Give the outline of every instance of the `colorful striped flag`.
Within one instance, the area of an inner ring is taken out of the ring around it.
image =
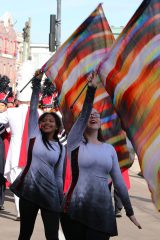
[[[106,89],[113,101],[116,110],[122,121],[123,127],[132,143],[137,154],[144,177],[148,184],[154,202],[158,210],[160,210],[160,118],[158,113],[160,104],[160,21],[160,0],[144,0],[119,37],[112,47],[111,51],[107,54],[106,59],[99,67],[99,75]]]
[[[51,80],[55,82],[59,95],[59,102],[63,117],[64,125],[67,133],[69,131],[75,120],[81,111],[84,100],[86,88],[75,104],[72,110],[69,108],[86,84],[86,80],[89,73],[99,65],[99,62],[103,60],[114,42],[114,37],[104,14],[101,3],[69,38],[58,50],[46,64],[41,68]],[[129,153],[126,144],[126,140],[119,123],[114,123],[119,122],[118,117],[113,109],[110,98],[100,81],[95,97],[94,106],[101,113],[103,134],[106,141],[111,142],[116,148],[121,168],[122,167],[128,167],[132,164],[129,158]],[[108,118],[103,116],[108,113]],[[106,130],[107,127],[110,130]]]
[[[62,112],[66,119],[70,120],[67,126],[66,125],[66,130],[70,129],[75,119],[79,114],[81,110],[86,90],[83,93],[76,103],[71,111],[70,107],[78,95],[82,90],[86,84],[86,79],[90,72],[98,66],[99,62],[105,57],[106,53],[110,48],[114,41],[114,37],[109,26],[104,14],[101,3],[91,14],[66,41],[42,68],[42,69],[50,79],[50,80],[55,82],[57,89],[59,93],[59,101]],[[104,97],[103,94],[105,92],[99,91],[100,96],[99,99]]]
[[[133,161],[134,160],[129,157],[129,154],[126,142],[126,135],[124,131],[122,130],[120,120],[115,110],[110,97],[107,92],[104,92],[105,97],[99,101],[94,102],[94,108],[98,110],[101,114],[101,124],[102,134],[105,141],[113,145],[117,153],[119,161],[119,164],[122,169],[124,168],[128,168],[132,165]],[[101,90],[105,91],[104,87],[100,87]],[[96,99],[94,100],[97,100],[97,96]]]

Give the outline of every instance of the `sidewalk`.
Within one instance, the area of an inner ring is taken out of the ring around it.
[[[141,171],[140,168],[137,156],[136,155],[134,162],[129,171],[135,173],[133,174],[137,174]]]
[[[19,230],[19,226],[20,222],[19,221],[15,221],[16,216],[15,211],[14,200],[13,195],[8,189],[6,192],[5,202],[4,207],[5,205],[5,209],[4,211],[0,211],[0,240],[17,240],[18,238]],[[34,240],[45,240],[44,229],[42,221],[40,214],[38,214],[33,234],[31,239]],[[65,240],[65,239],[60,228],[59,235],[60,240]]]
[[[129,192],[130,197],[135,214],[136,217],[142,226],[142,230],[139,230],[129,219],[125,214],[124,209],[122,212],[124,217],[117,219],[118,231],[119,235],[110,239],[112,240],[159,240],[160,236],[160,215],[155,208],[151,200],[151,196],[146,183],[144,179],[138,176],[137,174],[140,170],[138,160],[135,161],[129,171],[131,183],[131,188]],[[19,231],[19,222],[15,222],[15,211],[13,197],[12,193],[8,189],[6,193],[5,206],[5,211],[0,211],[0,240],[17,240]],[[43,225],[40,214],[38,214],[33,234],[31,240],[45,240]],[[59,240],[65,240],[60,228],[59,235]]]

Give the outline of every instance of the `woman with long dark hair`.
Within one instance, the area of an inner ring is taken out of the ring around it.
[[[64,200],[64,213],[61,219],[62,226],[66,240],[106,240],[113,236],[117,235],[117,231],[116,220],[110,191],[108,185],[108,176],[111,176],[114,184],[118,190],[127,215],[134,224],[140,228],[141,228],[134,215],[126,187],[123,180],[119,166],[116,152],[112,145],[103,142],[101,137],[100,126],[101,126],[100,115],[92,106],[96,89],[96,74],[89,76],[92,80],[88,88],[86,97],[81,114],[73,126],[68,136],[67,140],[69,157],[71,161],[72,177],[72,182]]]
[[[64,148],[60,143],[58,137],[61,127],[61,121],[56,113],[45,113],[38,117],[37,109],[42,75],[38,71],[33,80],[33,91],[31,99],[29,122],[29,133],[28,157],[27,164],[23,172],[22,172],[11,186],[11,190],[20,198],[20,229],[19,240],[29,240],[32,234],[37,214],[40,208],[45,231],[46,239],[49,240],[58,240],[59,218],[61,207],[61,203],[63,196],[63,169],[65,152]]]

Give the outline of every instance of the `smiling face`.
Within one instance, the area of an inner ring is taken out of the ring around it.
[[[101,126],[100,115],[97,111],[97,110],[93,108],[91,112],[90,116],[87,123],[87,128],[89,129],[98,130]]]
[[[56,130],[57,130],[57,126],[54,116],[50,114],[46,114],[43,119],[40,120],[39,124],[41,131],[47,134],[52,134],[53,132],[53,136]]]

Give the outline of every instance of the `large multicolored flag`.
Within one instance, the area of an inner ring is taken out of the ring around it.
[[[55,82],[59,95],[59,99],[60,107],[62,112],[64,125],[67,132],[68,132],[79,114],[82,108],[86,92],[86,88],[82,94],[74,105],[73,109],[69,109],[76,98],[83,89],[86,84],[88,74],[99,65],[100,61],[102,61],[111,47],[114,41],[114,37],[104,14],[101,3],[91,14],[69,38],[58,50],[53,56],[42,68],[42,69],[51,80]],[[96,94],[94,105],[101,113],[102,119],[102,127],[105,140],[111,142],[115,147],[119,158],[120,166],[123,167],[129,167],[131,164],[128,151],[126,144],[126,140],[119,123],[119,119],[114,110],[110,98],[100,81]]]
[[[107,91],[112,99],[117,112],[121,119],[124,128],[136,151],[144,177],[147,182],[152,195],[152,198],[158,210],[160,211],[160,118],[158,113],[160,104],[160,21],[160,0],[144,0],[115,43],[107,56],[105,61],[99,66],[99,75]]]
[[[50,80],[54,82],[59,93],[59,101],[62,112],[65,120],[69,119],[66,128],[66,132],[70,129],[75,119],[79,114],[81,110],[83,104],[86,88],[78,100],[71,111],[70,107],[78,95],[82,90],[86,84],[87,77],[92,70],[96,68],[99,63],[105,56],[108,51],[112,45],[114,41],[114,37],[112,33],[108,23],[105,17],[101,3],[91,14],[77,29],[49,60],[42,68],[42,69],[50,79]],[[103,99],[105,91],[100,90],[98,95],[100,95],[98,100]]]
[[[120,164],[121,169],[128,168],[132,165],[133,161],[134,160],[129,157],[129,154],[126,142],[126,135],[124,131],[122,129],[120,120],[115,110],[110,97],[107,92],[105,92],[104,93],[105,97],[99,101],[96,101],[98,97],[95,98],[94,108],[96,108],[101,114],[101,126],[103,138],[106,142],[112,144],[114,147],[117,153],[119,161],[119,166]],[[104,91],[106,90],[101,85],[100,89]]]

